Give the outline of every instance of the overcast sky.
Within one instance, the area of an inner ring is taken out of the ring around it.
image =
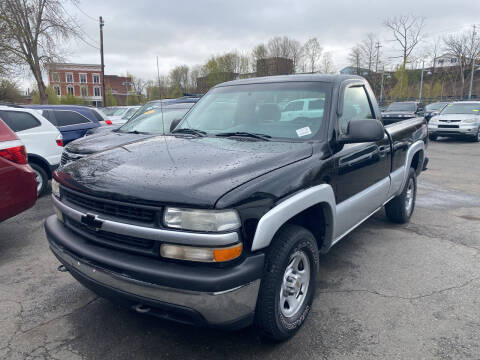
[[[413,13],[426,17],[425,30],[428,40],[468,28],[475,23],[480,24],[480,0],[432,1],[406,0],[387,1],[343,0],[303,0],[299,1],[269,0],[214,1],[210,0],[199,1],[83,0],[78,3],[78,8],[67,1],[65,7],[83,28],[86,41],[97,47],[99,40],[97,16],[102,15],[105,21],[104,38],[106,73],[122,75],[128,72],[147,80],[156,78],[156,56],[159,57],[160,72],[166,74],[174,66],[184,64],[191,65],[202,64],[212,55],[234,50],[247,53],[258,43],[267,42],[270,37],[285,35],[303,42],[312,37],[317,37],[325,51],[331,51],[336,69],[348,65],[347,57],[350,49],[370,32],[378,36],[388,56],[393,56],[396,46],[388,32],[381,24],[385,18],[403,13]],[[67,45],[66,61],[78,63],[100,63],[99,50],[80,41]]]

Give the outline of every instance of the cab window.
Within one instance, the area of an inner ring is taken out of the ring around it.
[[[345,89],[344,96],[343,111],[340,120],[340,127],[343,134],[347,132],[349,122],[353,120],[375,119],[375,117],[371,107],[369,99],[364,86],[352,86]]]

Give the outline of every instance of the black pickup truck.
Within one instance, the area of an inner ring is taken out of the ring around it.
[[[57,213],[46,220],[45,227],[50,248],[62,264],[60,270],[68,270],[76,279],[99,295],[127,305],[137,311],[181,322],[228,328],[239,328],[255,323],[263,335],[279,340],[287,339],[299,329],[310,311],[318,278],[319,253],[324,253],[384,205],[391,221],[402,223],[408,221],[414,210],[418,177],[425,159],[427,128],[424,118],[413,118],[384,127],[375,98],[367,82],[362,77],[339,75],[296,75],[238,80],[217,85],[200,100],[170,134],[128,144],[80,159],[60,168],[54,175],[52,199]]]
[[[382,114],[383,121],[385,125],[388,125],[396,122],[405,120],[410,118],[421,117],[425,117],[425,112],[423,103],[414,101],[407,102],[394,102],[390,104],[386,110]]]

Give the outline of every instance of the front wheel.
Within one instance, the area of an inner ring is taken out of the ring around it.
[[[438,136],[436,135],[429,135],[429,139],[432,141],[436,141]]]
[[[401,194],[397,196],[388,202],[385,206],[386,214],[389,219],[394,222],[399,223],[404,223],[408,222],[414,210],[416,198],[417,188],[416,173],[414,169],[410,168],[407,180]]]
[[[285,225],[276,235],[267,253],[265,274],[262,279],[256,313],[256,324],[264,336],[279,341],[286,340],[295,334],[303,324],[310,310],[314,296],[319,262],[317,242],[311,232],[302,227],[294,225]]]
[[[478,130],[477,129],[477,134],[475,135],[474,136],[472,139],[473,142],[480,142],[480,126]]]

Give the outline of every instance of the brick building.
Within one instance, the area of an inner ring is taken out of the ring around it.
[[[68,95],[69,94],[84,99],[85,104],[97,106],[102,106],[102,99],[101,66],[93,64],[52,63],[47,65],[49,85],[54,88],[58,96]]]
[[[131,81],[132,81],[131,77],[127,76],[127,77],[123,76],[113,75],[104,75],[105,86],[106,88],[106,92],[111,91],[115,97],[119,105],[126,105],[126,97],[128,93],[132,91]]]

